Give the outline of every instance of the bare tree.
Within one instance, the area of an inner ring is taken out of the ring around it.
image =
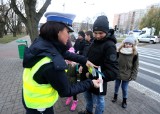
[[[86,18],[86,19],[82,21],[82,23],[80,25],[80,30],[86,31],[91,30],[92,30],[93,26],[93,23],[91,18],[87,17]]]
[[[82,21],[80,25],[80,31],[87,31],[87,23],[84,21]]]
[[[7,26],[9,29],[12,34],[13,32],[13,37],[16,37],[17,33],[18,25],[21,23],[19,19],[18,18],[18,17],[12,9],[11,9],[8,14],[8,17],[7,15],[5,20],[7,21]]]
[[[88,17],[86,19],[87,27],[87,31],[90,30],[92,30],[92,24],[93,26],[92,21],[92,19]]]
[[[16,2],[18,1],[16,0],[11,0],[11,4],[10,5],[11,7],[19,17],[21,20],[25,25],[29,33],[29,35],[31,39],[32,42],[37,36],[38,34],[38,24],[41,18],[48,7],[50,5],[51,1],[52,0],[46,0],[45,2],[38,12],[37,12],[36,8],[37,0],[23,0],[24,5],[25,9],[25,15],[21,13],[17,6]]]
[[[5,18],[6,22],[6,29],[7,27],[10,31],[11,32],[13,33],[13,37],[16,37],[16,35],[21,33],[22,29],[22,22],[20,18],[19,18],[17,14],[14,14],[16,13],[12,10],[14,9],[9,8],[7,13],[6,14]],[[24,10],[24,5],[19,1],[18,0],[17,6],[22,13]],[[10,4],[9,0],[8,3],[9,4]]]
[[[5,26],[4,11],[6,10],[4,10],[5,6],[3,3],[3,0],[1,0],[0,11],[0,38],[3,38]]]
[[[2,15],[0,15],[0,38],[3,38],[4,30],[4,26],[5,24],[4,19]]]

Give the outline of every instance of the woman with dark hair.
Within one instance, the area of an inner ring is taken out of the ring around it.
[[[26,110],[26,114],[54,114],[53,107],[53,106],[58,99],[59,95],[61,97],[68,97],[85,91],[93,87],[99,88],[99,80],[93,80],[89,79],[82,82],[71,85],[68,82],[65,70],[67,69],[67,65],[66,64],[65,59],[73,61],[80,63],[89,67],[98,67],[89,62],[85,57],[77,55],[68,51],[67,52],[66,44],[69,37],[69,32],[73,31],[71,27],[73,19],[74,19],[75,15],[70,14],[66,14],[51,12],[53,13],[46,13],[45,15],[47,18],[47,22],[40,28],[40,32],[39,37],[35,39],[35,40],[29,48],[26,48],[23,61],[24,72],[23,73],[23,97],[22,95],[23,104]]]

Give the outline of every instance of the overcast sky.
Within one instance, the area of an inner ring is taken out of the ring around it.
[[[92,19],[98,15],[100,15],[100,13],[104,12],[107,16],[109,20],[110,24],[110,26],[112,26],[114,14],[121,13],[123,13],[131,11],[137,9],[143,9],[152,4],[159,3],[160,3],[160,0],[52,0],[51,4],[50,5],[47,10],[47,12],[61,12],[72,13],[76,14],[76,18],[75,18],[74,22],[81,22],[87,18],[88,17]],[[39,5],[37,6],[41,7],[41,3],[45,1],[46,0],[37,0]],[[46,18],[43,16],[40,21],[41,22],[46,22]],[[8,0],[3,0],[4,2]]]
[[[86,17],[90,17],[92,20],[96,15],[100,15],[101,12],[104,12],[107,16],[109,20],[110,24],[110,26],[112,26],[114,14],[127,12],[132,10],[139,9],[143,9],[152,4],[156,3],[160,3],[160,0],[52,0],[52,2],[50,6],[48,7],[47,11],[54,11],[61,12],[72,13],[76,14],[76,18],[75,18],[74,22],[81,22],[81,21],[86,19]],[[45,22],[46,20],[47,19],[43,17],[40,22]]]

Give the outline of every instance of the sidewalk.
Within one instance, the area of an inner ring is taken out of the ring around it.
[[[22,74],[23,70],[22,65],[22,60],[20,60],[18,56],[17,45],[16,41],[14,41],[7,44],[0,44],[0,114],[25,114],[25,111],[22,104],[21,100],[22,78]],[[140,92],[129,86],[129,92],[128,105],[127,109],[122,109],[121,106],[121,91],[119,92],[120,94],[117,103],[112,103],[111,101],[113,94],[114,82],[109,82],[108,85],[108,93],[106,97],[106,105],[104,114],[160,114],[160,101],[155,100],[149,97],[145,94]],[[58,102],[54,105],[55,114],[76,114],[81,110],[85,109],[85,102],[83,97],[83,93],[78,95],[78,100],[79,100],[77,109],[73,112],[70,111],[70,107],[69,106],[65,106],[65,99],[67,98],[59,98]],[[28,37],[25,37],[21,39],[26,39],[29,43],[30,41]]]

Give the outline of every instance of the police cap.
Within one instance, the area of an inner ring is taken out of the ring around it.
[[[45,15],[46,19],[47,17],[47,21],[52,21],[59,22],[65,24],[67,28],[68,28],[70,32],[73,32],[72,24],[74,19],[76,16],[77,15],[66,13],[52,12],[49,12],[45,13]]]

